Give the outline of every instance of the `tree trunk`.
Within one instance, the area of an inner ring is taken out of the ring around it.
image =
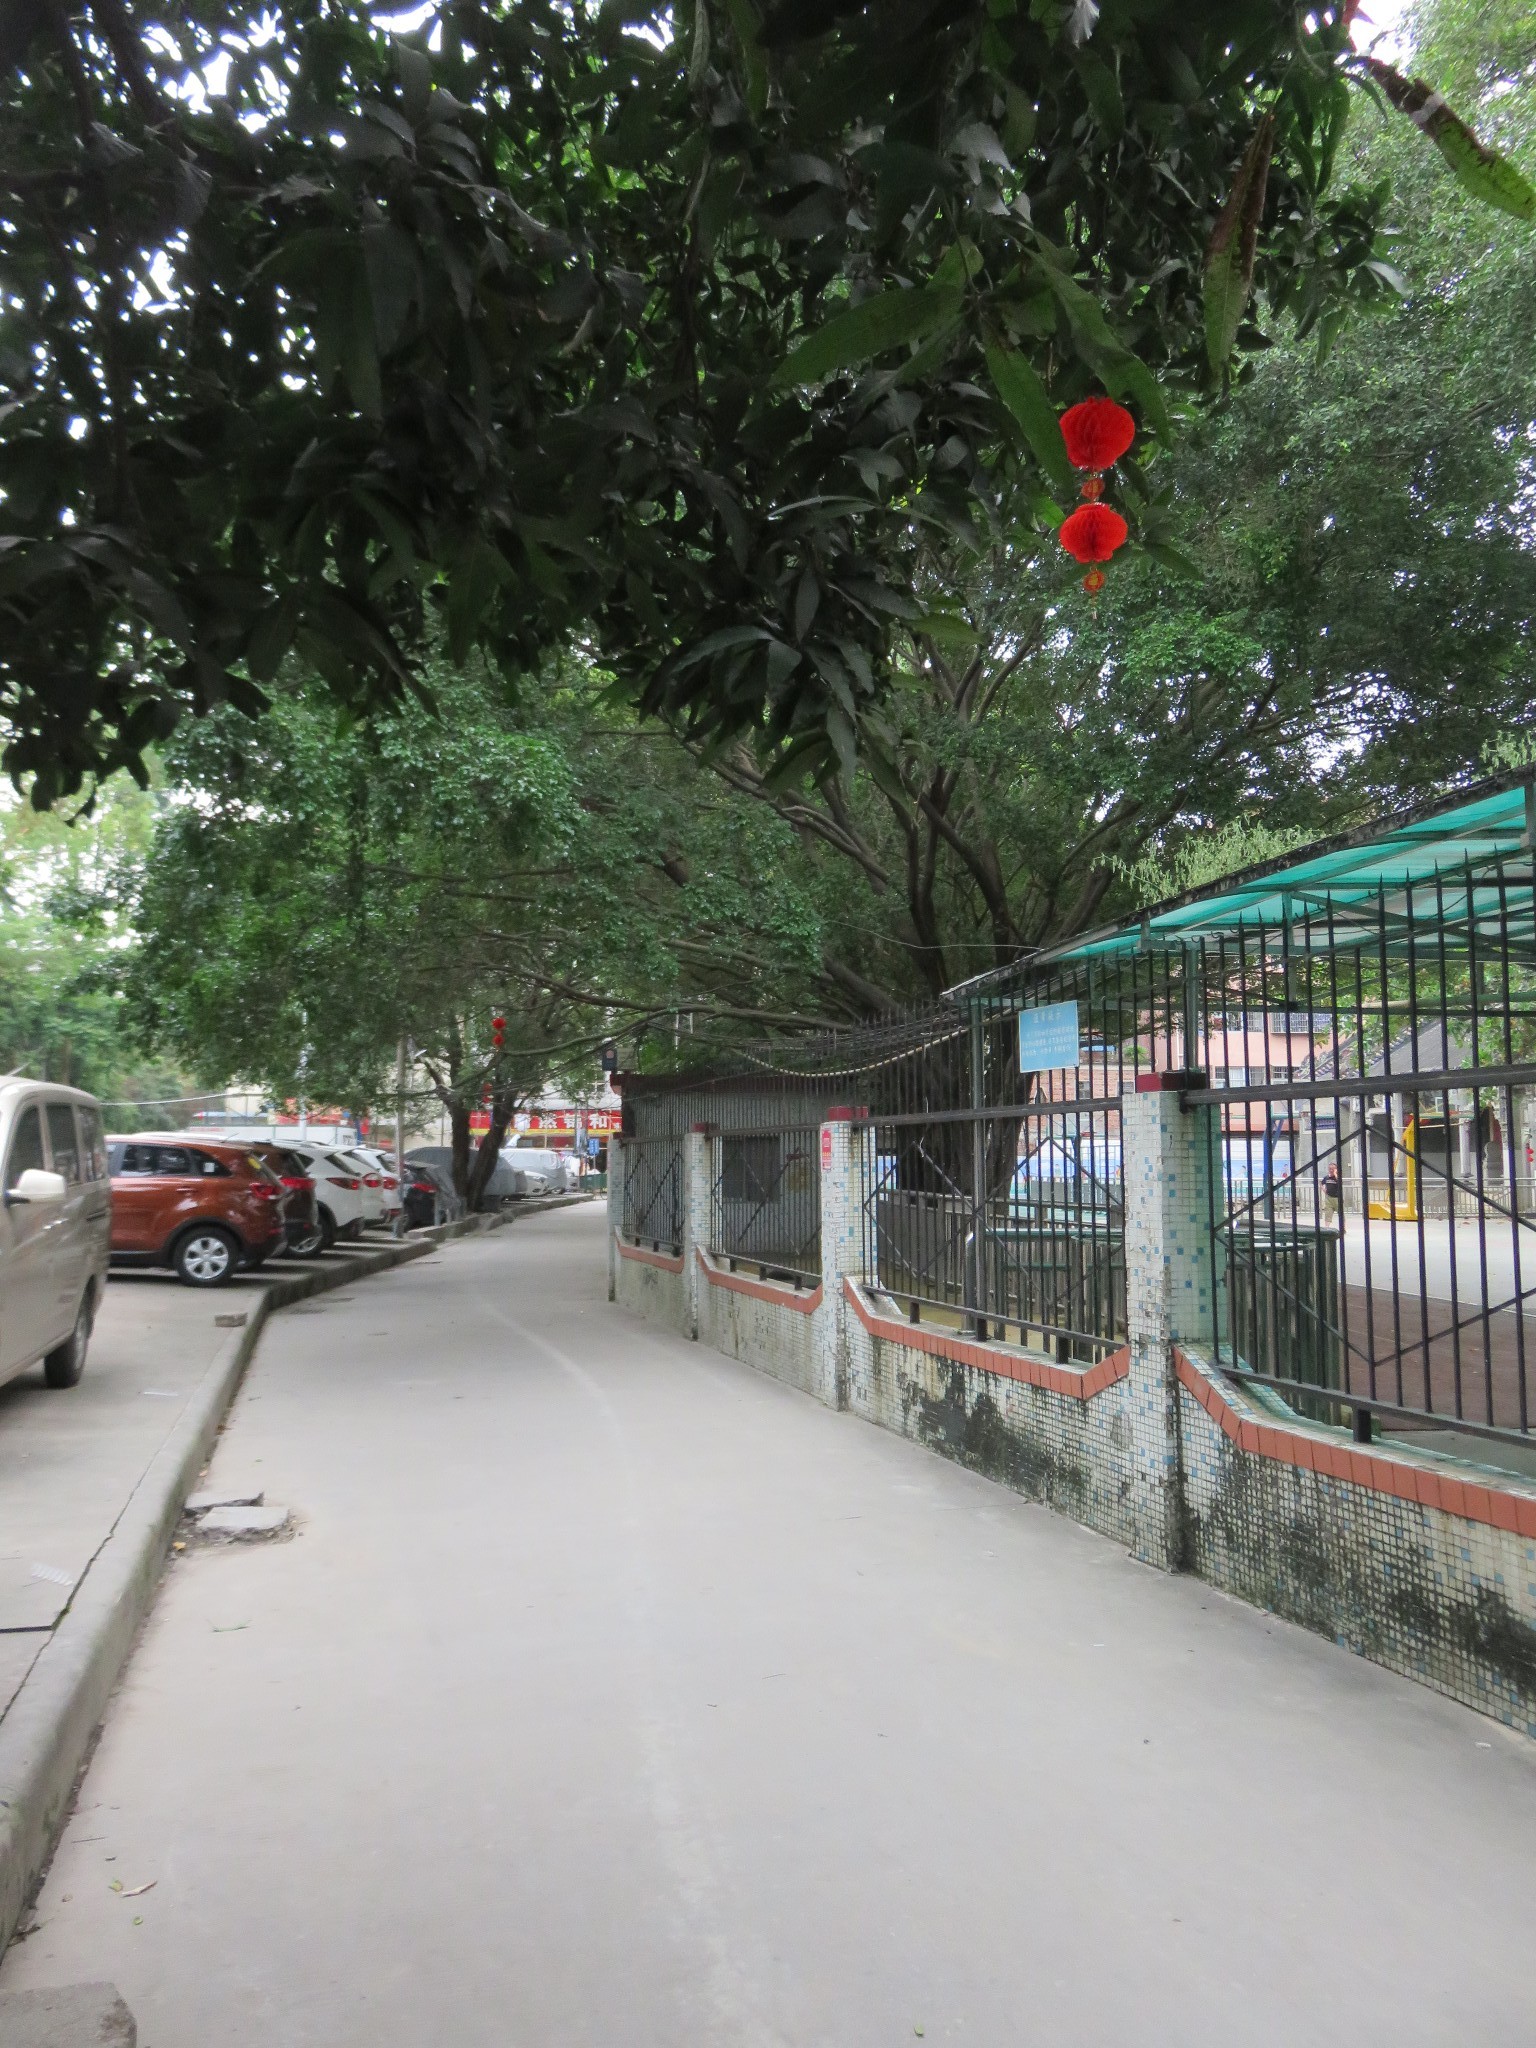
[[[463,1190],[468,1207],[474,1212],[480,1209],[485,1192],[499,1163],[501,1149],[514,1116],[518,1100],[515,1090],[505,1089],[494,1094],[490,1106],[490,1127],[482,1136],[473,1160],[469,1165]],[[466,1113],[465,1124],[466,1153],[468,1141],[468,1118]],[[458,1162],[456,1150],[455,1161],[456,1186]]]
[[[470,1126],[471,1106],[459,1093],[454,1093],[447,1100],[450,1129],[452,1179],[456,1193],[468,1203],[471,1139]]]

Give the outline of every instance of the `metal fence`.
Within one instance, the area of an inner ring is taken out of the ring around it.
[[[670,1134],[647,1137],[626,1137],[623,1141],[624,1178],[621,1231],[626,1241],[673,1254],[680,1252],[684,1242],[685,1202],[685,1155],[682,1137]]]
[[[1376,1419],[1399,1431],[1451,1428],[1497,1435],[1530,1433],[1529,1322],[1536,1285],[1536,1209],[1531,1205],[1532,1110],[1536,1108],[1536,972],[1529,935],[1531,855],[1527,851],[1455,865],[1352,904],[1303,904],[1202,949],[1200,981],[1202,1047],[1233,1043],[1225,1018],[1236,1006],[1254,1055],[1216,1070],[1186,1100],[1212,1109],[1211,1236],[1216,1282],[1212,1347],[1221,1364],[1295,1395],[1304,1387],[1326,1387],[1344,1399],[1305,1408],[1350,1412],[1363,1439]]]
[[[866,1282],[904,1304],[909,1319],[957,1322],[980,1337],[1008,1338],[1016,1328],[1019,1342],[1063,1359],[1093,1359],[1124,1339],[1126,1315],[1123,1196],[1118,1106],[1033,1101],[972,1113],[876,1120],[872,1183],[863,1190],[863,1269]]]
[[[1202,1117],[1207,1144],[1211,1326],[1196,1339],[1229,1373],[1268,1385],[1306,1413],[1353,1419],[1357,1433],[1457,1430],[1529,1439],[1532,1401],[1528,1369],[1536,1259],[1536,778],[1506,778],[1381,829],[1332,841],[966,984],[931,1009],[803,1043],[749,1047],[726,1069],[651,1081],[633,1105],[641,1132],[714,1122],[745,1148],[770,1131],[780,1146],[842,1104],[867,1110],[875,1125],[873,1178],[864,1191],[864,1278],[920,1318],[1021,1339],[1073,1359],[1094,1357],[1125,1338],[1124,1208],[1118,1101],[1144,1074],[1177,1075],[1183,1107]],[[786,1201],[735,1196],[729,1223],[721,1150],[715,1240],[723,1254],[811,1273],[810,1224],[790,1226]],[[1075,1058],[1021,1065],[1020,1013],[1056,1006],[1076,1022]],[[773,1190],[788,1158],[763,1146],[760,1166],[732,1168]]]
[[[735,1269],[749,1265],[762,1276],[813,1281],[821,1272],[819,1129],[817,1124],[767,1129],[751,1126],[714,1132],[712,1140],[713,1162],[709,1251]]]
[[[1376,1422],[1399,1433],[1445,1430],[1527,1437],[1533,1417],[1528,1362],[1536,1268],[1533,1148],[1536,1144],[1536,973],[1532,857],[1528,839],[1505,852],[1429,863],[1430,871],[1361,887],[1276,888],[1272,901],[1175,942],[1144,927],[1138,942],[1047,960],[979,993],[976,999],[1017,1008],[1069,1001],[1081,1017],[1084,1071],[1118,1090],[1143,1071],[1180,1075],[1184,1107],[1206,1113],[1212,1315],[1202,1341],[1227,1371],[1272,1386],[1308,1414],[1352,1417],[1362,1440]]]

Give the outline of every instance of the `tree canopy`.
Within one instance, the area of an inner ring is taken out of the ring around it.
[[[1096,608],[1062,592],[1049,534],[1018,523],[1005,540],[969,553],[934,539],[918,563],[918,587],[952,615],[905,634],[884,714],[890,744],[857,778],[776,781],[745,746],[709,755],[734,786],[796,822],[823,883],[824,1002],[854,1015],[925,994],[1132,907],[1155,875],[1182,872],[1190,840],[1212,832],[1238,863],[1256,833],[1315,834],[1393,811],[1476,774],[1502,734],[1531,733],[1530,647],[1536,624],[1536,556],[1530,510],[1536,433],[1536,227],[1472,203],[1405,123],[1360,101],[1342,147],[1358,183],[1393,186],[1393,243],[1402,291],[1319,352],[1316,337],[1283,332],[1222,404],[1189,425],[1157,471],[1169,532],[1197,573],[1173,578],[1144,553],[1118,566]],[[1478,125],[1524,164],[1536,153],[1532,91],[1507,89],[1521,48],[1536,62],[1527,9],[1437,0],[1414,23],[1430,62],[1460,81]]]
[[[691,1025],[751,1032],[813,1020],[794,1004],[816,972],[819,924],[792,874],[792,832],[766,812],[736,815],[725,791],[657,733],[648,740],[603,702],[606,679],[574,666],[546,674],[514,704],[477,659],[461,670],[435,660],[428,671],[443,717],[430,724],[402,708],[347,723],[316,680],[285,671],[259,721],[227,707],[186,726],[164,753],[165,787],[152,844],[118,876],[120,914],[139,942],[125,960],[123,991],[144,1043],[169,1051],[214,1084],[236,1077],[272,1092],[366,1108],[384,1095],[400,1038],[453,1129],[468,1194],[479,1192],[468,1162],[470,1114],[485,1103],[492,1125],[477,1159],[482,1183],[511,1117],[548,1083],[591,1083],[599,1044],[621,1031],[630,1042],[663,1017],[670,1033],[684,991]]]
[[[273,8],[93,0],[72,12],[24,0],[0,37],[1,703],[10,733],[5,762],[43,804],[162,740],[186,709],[255,708],[291,653],[353,710],[422,692],[425,648],[524,670],[579,626],[634,700],[719,743],[746,732],[779,767],[850,762],[890,684],[892,621],[914,622],[914,557],[934,533],[972,541],[1026,520],[1050,530],[1069,484],[1055,412],[1093,387],[1126,398],[1155,443],[1183,401],[1220,388],[1281,320],[1322,332],[1393,289],[1380,238],[1385,188],[1351,176],[1339,150],[1355,82],[1366,80],[1340,15],[1257,0],[701,0],[676,8],[631,0],[447,0],[414,36],[338,0],[287,0]],[[1536,199],[1511,168],[1460,142],[1460,125],[1435,137],[1482,195],[1518,212]],[[1157,492],[1136,460],[1124,470],[1137,540],[1156,550],[1167,538]]]

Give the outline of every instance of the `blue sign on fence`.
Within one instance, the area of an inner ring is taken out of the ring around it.
[[[1065,1002],[1024,1010],[1019,1014],[1019,1063],[1021,1073],[1078,1066],[1081,1058],[1079,1013],[1076,1002]]]

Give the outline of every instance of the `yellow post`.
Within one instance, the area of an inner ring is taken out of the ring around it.
[[[1367,1206],[1367,1215],[1374,1220],[1402,1221],[1414,1222],[1418,1221],[1419,1163],[1417,1155],[1417,1114],[1408,1118],[1404,1131],[1402,1147],[1406,1160],[1404,1197],[1402,1203],[1398,1201],[1395,1170],[1389,1171],[1386,1202],[1371,1201]]]

